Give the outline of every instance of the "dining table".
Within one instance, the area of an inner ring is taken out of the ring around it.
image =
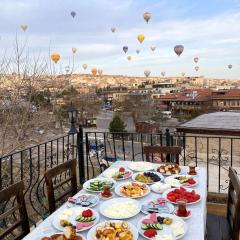
[[[207,169],[203,167],[197,167],[197,173],[196,177],[198,181],[198,184],[192,188],[202,197],[200,201],[194,204],[186,206],[191,212],[192,216],[188,219],[184,220],[187,226],[187,231],[185,235],[180,239],[185,240],[205,240],[206,217],[207,209],[206,211],[207,191]],[[55,212],[50,215],[28,234],[23,240],[41,240],[45,236],[51,236],[52,234],[59,233],[59,230],[55,229],[52,223],[54,218],[56,218],[64,209],[68,208],[67,203],[62,204]],[[151,190],[149,194],[141,198],[135,199],[141,204],[148,202],[158,198],[159,194],[152,191]],[[141,212],[133,217],[129,219],[123,220],[131,223],[136,227],[139,220],[146,215]],[[99,222],[109,221],[109,219],[100,214],[99,209],[100,205],[107,200],[100,199],[99,203],[92,208],[99,213],[100,217]],[[122,167],[127,168],[132,161],[118,161],[109,166],[116,168]],[[181,166],[181,174],[187,174],[188,170],[188,166]],[[76,194],[76,196],[85,193],[90,193],[83,189]],[[80,232],[87,240],[87,236],[88,230]],[[117,181],[117,185],[125,182],[129,182],[129,179]],[[147,239],[139,234],[138,240]],[[114,197],[120,197],[114,192],[113,190]],[[152,163],[155,165],[159,165],[159,163]],[[97,194],[96,192],[91,194]]]

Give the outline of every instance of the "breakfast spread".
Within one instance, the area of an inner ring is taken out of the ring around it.
[[[90,182],[89,187],[88,185],[87,190],[94,191],[96,192],[101,191],[103,190],[103,186],[105,185],[109,185],[112,188],[114,184],[112,181],[102,180],[96,180],[98,179],[95,180]]]
[[[107,170],[103,174],[103,176],[109,178],[113,178],[115,180],[121,180],[126,179],[132,176],[132,172],[123,167],[119,167],[121,168],[111,168]]]
[[[99,200],[97,196],[90,194],[82,194],[76,197],[70,197],[68,198],[68,202],[69,206],[72,206],[77,205],[75,206],[90,207],[94,206],[98,203],[98,199]]]
[[[170,184],[166,184],[159,182],[156,183],[151,186],[151,190],[154,192],[158,193],[162,193],[167,190],[171,188],[171,185]]]
[[[125,196],[128,197],[133,198],[137,198],[145,196],[148,192],[148,188],[145,184],[141,184],[136,182],[130,182],[132,183],[124,184],[121,186],[120,187],[120,193]]]
[[[153,172],[144,172],[142,173],[138,173],[134,176],[134,180],[139,182],[144,183],[150,184],[161,181],[161,177],[157,174]]]
[[[94,235],[94,239],[97,240],[133,240],[133,234],[130,229],[127,222],[107,222],[102,225],[103,226],[98,226]]]
[[[191,176],[187,175],[177,175],[175,176],[171,176],[166,178],[165,181],[168,185],[169,184],[174,187],[181,187],[179,186],[191,187],[196,186],[198,182],[196,177]]]
[[[153,169],[153,164],[149,162],[137,161],[139,162],[132,162],[129,164],[129,168],[134,171],[138,171],[142,172],[145,171],[149,171]]]
[[[157,167],[156,171],[162,174],[167,175],[179,174],[181,171],[181,169],[178,164],[162,164],[164,165],[159,165],[161,166]]]
[[[76,231],[74,227],[68,226],[66,228],[65,226],[63,233],[55,234],[49,237],[44,237],[40,240],[83,240],[83,237],[80,236],[76,234]]]

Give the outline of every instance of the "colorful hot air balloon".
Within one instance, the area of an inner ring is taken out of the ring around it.
[[[28,26],[29,25],[21,25],[21,29],[25,32],[27,30]]]
[[[77,48],[73,47],[72,49],[72,53],[75,54],[77,52]]]
[[[150,47],[152,51],[155,51],[156,47],[157,46],[152,46]]]
[[[164,77],[166,73],[165,72],[161,72],[161,75]]]
[[[73,18],[76,16],[76,12],[74,11],[73,11],[70,13]]]
[[[138,41],[141,43],[144,41],[145,37],[143,34],[139,34],[137,37]]]
[[[98,69],[98,71],[97,71],[100,76],[102,75],[103,71],[102,69]]]
[[[140,53],[140,49],[137,49],[136,52],[138,55]]]
[[[116,29],[115,27],[112,27],[111,30],[113,33],[117,30]]]
[[[199,66],[195,66],[195,71],[197,72],[199,70]]]
[[[82,66],[84,70],[86,70],[88,66],[87,64],[83,64]]]
[[[229,69],[232,69],[232,65],[230,63],[228,66]]]
[[[66,66],[65,69],[65,70],[67,74],[70,70],[70,66]]]
[[[175,53],[179,56],[181,55],[184,49],[184,46],[182,45],[176,45],[174,48]]]
[[[149,70],[145,70],[144,73],[146,77],[149,77],[151,73],[151,71]]]
[[[143,15],[144,20],[148,23],[148,22],[150,19],[152,15],[151,13],[147,12],[146,11]]]
[[[96,77],[97,72],[97,68],[92,68],[91,71],[94,77],[95,75]]]
[[[133,59],[131,58],[133,57],[129,56],[126,58],[130,61]]]
[[[128,48],[129,47],[125,46],[124,45],[123,50],[126,54],[128,50]]]
[[[199,59],[198,57],[195,57],[194,60],[195,63],[198,63]]]
[[[53,60],[56,64],[60,59],[60,55],[59,54],[55,52],[56,53],[52,53],[51,56],[52,62]]]

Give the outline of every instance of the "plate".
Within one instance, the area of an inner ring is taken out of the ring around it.
[[[115,193],[120,196],[124,197],[133,198],[140,198],[145,196],[149,194],[150,193],[150,189],[146,184],[135,182],[128,182],[120,184],[115,188]],[[144,185],[146,187],[146,191],[143,195],[137,196],[128,196],[124,194],[119,190],[124,186],[131,185],[129,184]]]
[[[114,178],[114,174],[118,173],[120,168],[121,167],[117,168],[112,167],[106,170],[102,173],[102,176],[108,178],[112,178],[117,181],[122,180],[123,180],[127,179],[131,177],[133,173],[132,171],[124,167],[124,168],[126,171],[126,172],[123,176],[118,178]]]
[[[155,171],[160,173],[165,176],[170,176],[178,174],[181,174],[182,170],[180,166],[178,164],[179,170],[179,172],[173,173],[169,173],[169,174],[165,172],[160,172],[156,170],[160,167],[162,167],[166,168],[167,166],[170,167],[171,170],[171,167],[176,167],[176,164],[172,163],[174,164],[168,163],[170,164],[163,164],[157,165],[154,169]]]
[[[167,177],[166,177],[164,181],[165,181],[165,183],[169,184],[173,187],[181,187],[179,186],[188,187],[193,187],[197,185],[198,183],[198,179],[195,177],[191,175],[175,175]],[[179,183],[181,182],[177,179],[175,179],[180,177],[186,177],[187,179],[191,178],[194,179],[195,183],[194,184],[184,183]]]
[[[151,185],[151,190],[156,193],[161,194],[165,191],[171,188],[171,185],[159,182],[155,183]]]
[[[47,237],[51,238],[52,236],[52,240],[57,239],[56,237],[61,237],[57,235],[63,235],[63,233],[59,233],[61,232],[50,235],[46,236],[42,236],[39,238],[36,239],[40,240],[38,239],[42,239],[46,237]],[[74,239],[78,240],[80,239],[76,237],[82,237],[81,238],[81,240],[86,240],[86,239],[83,235],[79,234],[76,234],[76,236]],[[54,237],[55,235],[55,239]]]
[[[163,197],[166,198],[167,201],[173,204],[178,204],[175,202],[171,201],[167,198],[167,194],[170,192],[175,190],[176,189],[178,188],[174,188],[166,190],[163,194]],[[186,204],[188,205],[192,205],[197,203],[201,201],[201,195],[195,190],[190,188],[184,188],[188,191],[193,191],[194,190],[196,193],[197,194],[200,196],[200,200],[199,198],[197,201],[189,203]]]
[[[175,210],[174,205],[170,203],[165,200],[165,206],[160,206],[162,205],[158,203],[158,199],[160,200],[160,198],[158,198],[154,200],[153,201],[149,201],[142,204],[141,209],[142,213],[146,214],[147,215],[151,213],[147,211],[147,208],[152,208],[150,209],[148,210],[152,210],[157,213],[163,213],[172,214]]]
[[[108,221],[102,222],[96,225],[90,229],[87,235],[87,240],[97,240],[96,236],[95,238],[96,229],[99,227],[104,226],[106,223],[115,222],[113,223],[118,222],[123,222],[125,221],[115,220],[110,220]],[[132,224],[128,222],[127,223],[133,235],[133,240],[138,240],[138,236],[139,236],[137,228]]]
[[[78,207],[76,206],[83,207],[92,207],[96,206],[99,202],[99,197],[95,195],[91,194],[80,194],[73,197],[73,198],[77,199],[78,198],[80,199],[78,203],[74,203],[67,201],[67,206],[70,207]],[[91,204],[89,205],[84,205],[84,201],[85,203],[85,204],[89,202]]]
[[[162,230],[157,230],[158,235],[167,235],[171,234],[173,237],[173,239],[180,239],[184,237],[187,232],[187,225],[180,217],[170,214],[166,214],[162,213],[164,214],[157,214],[157,216],[166,217],[171,218],[173,221],[171,225],[161,224],[163,228]],[[175,224],[177,223],[181,223],[183,226],[184,230],[184,234],[183,234],[179,236],[174,238],[173,231],[172,229],[174,225]],[[137,228],[140,234],[141,235],[145,238],[151,240],[155,238],[149,238],[145,236],[144,235],[144,231],[146,231],[141,228],[142,222],[143,220],[149,218],[150,215],[149,215],[140,219],[137,225]]]
[[[113,219],[119,219],[117,220],[123,219],[127,219],[136,216],[141,210],[141,204],[137,201],[133,199],[127,198],[113,198],[115,199],[108,200],[102,203],[100,206],[99,210],[102,215],[108,218]]]
[[[63,232],[64,229],[65,228],[60,225],[60,218],[64,216],[64,218],[66,217],[75,227],[78,222],[75,219],[81,212],[91,208],[76,207],[72,207],[74,208],[69,208],[63,209],[63,210],[58,212],[58,214],[54,215],[52,222],[52,223],[54,227],[55,228],[60,231]],[[93,211],[93,215],[95,218],[94,222],[93,220],[93,225],[80,229],[76,229],[77,233],[78,232],[84,231],[93,227],[99,220],[99,216],[98,212],[92,209],[91,210]]]
[[[149,171],[154,169],[154,165],[153,164],[149,162],[138,161],[136,162],[132,162],[128,165],[128,169],[129,168],[134,171],[141,171],[139,172],[145,171]]]
[[[89,189],[90,185],[90,183],[96,181],[96,180],[99,181],[112,182],[113,184],[112,188],[110,189],[113,189],[116,185],[116,181],[111,178],[106,178],[100,177],[98,178],[97,178],[89,180],[83,184],[83,189],[90,192],[101,192],[102,190],[102,189],[98,191],[97,190],[93,190]]]
[[[136,178],[138,174],[151,173],[156,174],[160,179],[159,181],[153,182],[147,182],[144,184],[146,184],[150,185],[155,183],[160,182],[163,180],[164,180],[164,178],[162,174],[152,171],[145,171],[143,172],[138,172],[133,174],[132,179],[132,180],[140,183],[144,183],[145,182],[142,182],[138,180],[136,180]]]

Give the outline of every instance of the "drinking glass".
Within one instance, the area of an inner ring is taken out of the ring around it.
[[[177,201],[177,206],[178,204],[177,211],[177,216],[184,217],[186,217],[188,212],[187,211],[186,207],[187,201],[184,199],[180,199],[178,200]]]

